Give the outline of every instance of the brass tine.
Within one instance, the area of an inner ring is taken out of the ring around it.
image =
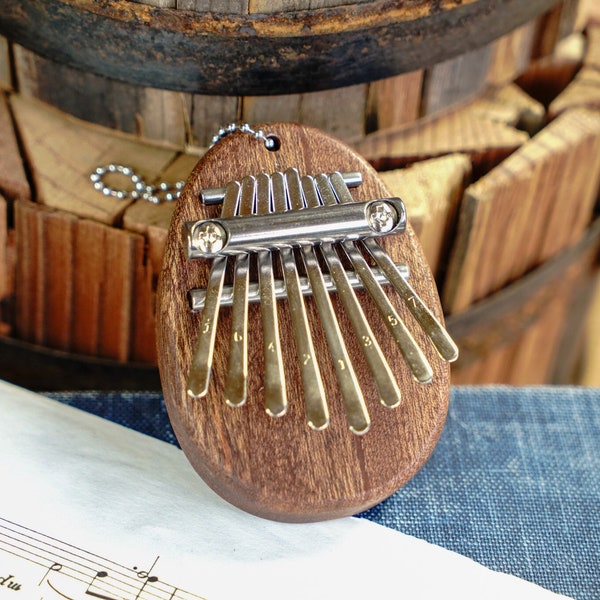
[[[429,383],[433,377],[433,370],[423,352],[414,339],[402,319],[384,291],[364,257],[352,242],[344,242],[341,247],[350,260],[363,285],[375,302],[384,322],[393,336],[401,352],[415,379],[421,383]],[[354,201],[345,184],[338,174],[334,173],[330,177],[331,184],[339,202],[346,203]]]
[[[291,319],[298,356],[305,401],[306,420],[310,427],[317,430],[325,429],[329,422],[329,417],[323,384],[310,330],[308,319],[300,285],[299,276],[292,248],[284,247],[279,250],[287,293]],[[272,184],[273,206],[275,212],[282,212],[289,209],[284,174],[275,172],[271,177]]]
[[[426,306],[416,292],[402,276],[394,262],[373,238],[366,238],[361,243],[368,251],[384,274],[395,288],[406,305],[430,340],[441,357],[448,362],[454,362],[458,357],[458,348],[445,329]],[[348,197],[353,200],[339,173],[331,174],[331,181],[336,191],[340,196],[340,202],[346,202]]]
[[[321,251],[336,285],[339,297],[351,322],[353,328],[360,342],[363,353],[371,372],[381,401],[386,406],[395,408],[401,401],[401,394],[396,381],[367,320],[360,303],[349,281],[341,261],[331,242],[322,242],[320,246]],[[318,195],[310,194],[310,188],[306,189],[308,203],[319,201],[324,205],[330,205],[338,202],[330,185],[328,176],[323,174],[315,178]]]
[[[247,396],[248,354],[248,300],[250,253],[239,253],[235,259],[233,285],[233,301],[228,365],[224,391],[226,403],[234,408],[245,404]],[[241,197],[237,214],[242,215],[252,214],[255,201],[255,177],[247,176],[241,180]]]
[[[282,416],[287,412],[288,404],[279,330],[273,266],[273,254],[267,250],[257,252],[258,275],[263,336],[264,366],[265,408],[269,415],[275,417]],[[264,172],[256,177],[256,213],[271,213],[271,177]]]
[[[350,429],[354,434],[365,434],[370,427],[370,419],[364,398],[342,336],[338,321],[332,305],[330,296],[326,288],[324,278],[314,248],[311,244],[302,244],[301,249],[302,255],[314,298],[323,328],[341,392]],[[286,181],[292,210],[301,210],[305,206],[302,186],[305,178],[301,181],[297,169],[288,169],[285,173]]]
[[[227,265],[227,257],[217,257],[213,262],[209,276],[206,293],[206,297],[199,331],[188,375],[187,392],[191,397],[198,398],[205,396],[208,390],[212,366],[215,340],[220,306],[220,302]],[[239,182],[233,181],[227,185],[222,212],[228,216],[233,216],[237,208],[239,198],[240,186]]]

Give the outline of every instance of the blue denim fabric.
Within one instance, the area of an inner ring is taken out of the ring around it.
[[[495,570],[513,574],[549,589],[582,600],[600,599],[600,389],[559,387],[516,388],[502,387],[465,387],[453,389],[447,423],[439,443],[427,464],[407,485],[385,501],[360,516],[463,554]],[[172,443],[176,443],[160,393],[93,393],[47,394],[75,406]]]

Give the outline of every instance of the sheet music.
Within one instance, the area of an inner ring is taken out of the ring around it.
[[[548,599],[561,597],[514,577],[490,571],[471,560],[425,542],[360,519],[350,518],[316,524],[284,524],[267,521],[244,513],[219,498],[197,477],[179,449],[6,383],[0,383],[0,600],[70,599],[75,600],[208,600],[338,598],[377,598]]]

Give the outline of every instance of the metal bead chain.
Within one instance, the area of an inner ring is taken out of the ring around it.
[[[256,139],[262,141],[268,150],[275,150],[277,146],[277,140],[272,136],[266,134],[261,130],[255,130],[247,123],[240,124],[238,123],[231,123],[226,126],[221,128],[213,137],[209,148],[211,148],[228,135],[229,135],[237,131],[251,135]]]
[[[94,188],[106,196],[110,196],[120,199],[142,199],[151,203],[156,204],[163,202],[170,202],[176,200],[184,186],[185,182],[181,180],[174,183],[161,182],[156,185],[147,184],[139,174],[135,173],[132,168],[118,164],[112,163],[107,165],[97,167],[94,172],[90,175],[90,179],[93,184]],[[103,178],[110,173],[114,173],[122,175],[130,180],[134,187],[132,190],[118,189],[113,188],[104,183]]]
[[[163,181],[155,185],[151,185],[145,182],[143,178],[130,167],[114,163],[97,167],[89,177],[95,189],[104,195],[121,199],[144,200],[154,204],[173,201],[179,198],[180,193],[186,182],[182,180],[172,183]],[[256,139],[262,141],[268,150],[277,150],[279,146],[278,138],[266,134],[261,130],[255,130],[248,124],[231,123],[219,129],[218,133],[212,137],[211,148],[225,137],[237,131],[251,135]],[[133,185],[133,190],[116,189],[106,184],[103,178],[108,174],[119,174],[129,179]]]

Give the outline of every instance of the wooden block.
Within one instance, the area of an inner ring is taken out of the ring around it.
[[[88,71],[82,71],[41,57],[15,44],[14,49],[14,63],[20,93],[34,97],[70,115],[107,127],[139,136],[173,143],[181,146],[186,142],[191,96],[183,93],[136,86],[102,77]]]
[[[575,30],[579,0],[562,0],[538,19],[538,27],[537,34],[533,49],[533,56],[537,58],[551,55],[559,41],[569,35]]]
[[[151,312],[152,276],[150,266],[145,263],[145,241],[143,237],[29,202],[19,201],[15,203],[15,225],[17,236],[16,333],[19,338],[43,346],[125,362],[134,359],[151,361],[155,359],[153,338],[147,333],[154,328]]]
[[[536,32],[536,21],[531,21],[495,41],[493,45],[492,55],[487,77],[487,84],[495,86],[506,85],[527,69],[531,61],[532,49]]]
[[[600,108],[600,28],[596,28],[589,38],[588,50],[584,59],[584,66],[577,74],[573,80],[550,104],[548,110],[550,118],[554,118],[559,114],[570,108],[581,106],[593,108]]]
[[[15,205],[15,225],[17,240],[16,309],[16,331],[19,338],[41,345],[45,345],[64,350],[69,350],[71,346],[72,301],[74,277],[72,254],[73,241],[76,218],[71,215],[46,209],[36,204],[19,200]]]
[[[447,114],[430,117],[409,126],[371,134],[354,143],[354,147],[380,171],[401,167],[425,159],[455,153],[468,154],[475,165],[484,170],[499,162],[530,138],[526,133],[492,120],[473,113],[467,107]]]
[[[182,148],[188,143],[192,142],[189,124],[192,107],[192,95],[179,92],[149,88],[142,88],[140,95],[141,110],[136,114],[137,120],[137,133],[139,137],[150,140],[155,140],[172,144],[178,148]]]
[[[589,24],[600,25],[600,4],[598,4],[597,0],[580,0],[578,10],[576,24],[576,30],[584,30]]]
[[[579,106],[586,106],[594,108],[600,107],[600,26],[590,26],[586,33],[586,47],[583,59],[583,66],[572,81],[551,103],[548,110],[550,117],[553,118],[568,108]]]
[[[177,156],[174,151],[146,143],[93,126],[65,115],[34,100],[18,95],[12,95],[10,100],[27,159],[30,165],[37,193],[36,200],[44,205],[69,212],[80,217],[89,218],[108,224],[113,224],[119,220],[129,201],[104,196],[93,188],[88,176],[97,166],[112,163],[120,163],[131,167],[147,181],[151,181]],[[121,186],[127,184],[122,177],[112,185]]]
[[[9,107],[6,96],[0,91],[0,191],[7,199],[11,200],[16,198],[25,199],[31,199],[31,194],[30,187],[27,179],[15,132]]]
[[[6,336],[10,334],[12,329],[12,324],[14,320],[13,313],[13,308],[16,262],[15,257],[14,238],[13,231],[8,229],[8,220],[7,216],[8,202],[0,195],[0,336]]]
[[[600,25],[592,25],[586,29],[586,49],[584,59],[584,64],[588,67],[600,70]]]
[[[484,89],[494,48],[493,44],[489,44],[438,64],[426,70],[421,101],[423,115],[428,115],[436,113],[443,109],[456,105],[474,97]]]
[[[546,115],[544,106],[539,102],[527,94],[515,84],[510,84],[493,90],[490,94],[490,99],[494,104],[507,107],[511,110],[516,112],[516,121],[514,124],[517,128],[525,130],[529,135],[533,135],[541,129],[545,122]]]
[[[600,373],[597,367],[600,362],[600,345],[597,343],[600,338],[600,278],[596,272],[595,287],[592,298],[591,305],[584,327],[584,334],[580,384],[592,387],[600,387]]]
[[[148,335],[148,330],[153,330],[151,268],[145,260],[145,239],[141,236],[82,219],[77,227],[75,244],[72,250],[77,272],[74,294],[74,338],[73,351],[112,359],[121,362],[136,360],[152,362],[155,358],[154,338]]]
[[[354,86],[303,94],[301,106],[301,122],[305,124],[325,131],[342,140],[350,140],[364,135],[365,131],[364,115],[366,111],[368,84],[359,84]]]
[[[10,294],[8,255],[7,257],[8,247],[8,232],[7,209],[7,201],[0,195],[0,302],[6,298]]]
[[[11,73],[9,42],[4,36],[0,36],[0,88],[8,89],[12,89],[13,85]]]
[[[237,97],[225,96],[193,95],[192,99],[191,122],[190,126],[192,135],[192,144],[204,148],[209,146],[213,137],[218,131],[222,127],[229,123],[237,121],[240,117],[240,101]]]
[[[143,200],[138,200],[126,208],[123,217],[123,227],[127,230],[143,235],[147,241],[148,260],[152,266],[153,273],[157,276],[160,271],[167,231],[176,206],[176,202],[163,202],[157,205],[152,204]],[[188,154],[181,154],[158,177],[153,183],[156,184],[160,181],[174,182],[187,179],[198,161],[199,156]]]
[[[249,123],[266,123],[275,121],[300,122],[302,119],[302,110],[303,94],[291,94],[289,95],[261,96],[252,96],[244,97],[242,101],[242,121]]]
[[[507,159],[500,165],[467,189],[461,208],[456,238],[451,257],[443,295],[445,309],[452,314],[465,310],[473,303],[489,295],[578,239],[591,218],[597,196],[600,173],[600,116],[589,111],[577,109],[565,113]]]
[[[584,291],[593,275],[600,245],[600,221],[596,219],[577,242],[492,295],[472,305],[468,311],[447,317],[447,325],[461,349],[461,355],[452,368],[452,382],[466,385],[500,383],[517,385],[547,383],[574,383],[572,377],[578,354],[577,342],[581,333],[589,297]]]
[[[424,72],[419,70],[373,82],[369,86],[366,120],[366,132],[369,133],[376,130],[393,128],[414,122],[420,116],[422,84]]]
[[[409,219],[420,241],[427,260],[436,279],[444,266],[453,237],[458,205],[471,172],[471,164],[468,156],[457,154],[416,163],[408,168],[380,173],[381,179],[394,195],[401,197],[405,203]]]

